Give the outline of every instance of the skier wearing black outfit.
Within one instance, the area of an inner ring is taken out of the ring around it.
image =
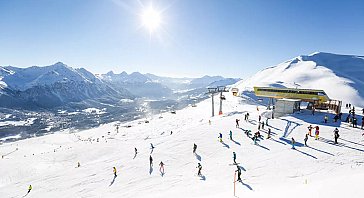
[[[335,144],[339,144],[338,143],[337,141],[340,135],[339,134],[339,130],[336,128],[335,127],[334,134]]]
[[[153,165],[153,159],[151,155],[150,156],[149,160],[150,162],[150,167],[154,166]]]
[[[237,170],[236,171],[238,175],[237,181],[241,182],[242,181],[241,178],[241,171],[239,167],[240,166],[237,166]]]
[[[196,153],[197,146],[194,142],[193,151],[193,153]]]
[[[198,176],[199,176],[203,175],[201,173],[202,167],[200,163],[197,164],[199,165],[195,168],[198,168]]]

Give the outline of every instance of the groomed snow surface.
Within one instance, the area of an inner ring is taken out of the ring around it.
[[[307,112],[268,121],[272,132],[272,139],[266,139],[267,126],[261,132],[265,137],[256,145],[247,137],[242,129],[249,129],[256,133],[258,115],[264,112],[265,108],[260,106],[258,112],[256,105],[226,93],[227,100],[223,104],[224,115],[211,117],[211,103],[210,99],[197,104],[197,107],[189,107],[174,114],[167,113],[155,116],[146,123],[139,120],[121,125],[117,134],[115,123],[104,125],[98,128],[75,133],[65,132],[0,145],[0,154],[4,156],[0,161],[0,198],[17,197],[53,198],[58,197],[76,198],[81,197],[223,197],[234,197],[234,172],[237,168],[233,163],[232,154],[234,150],[237,154],[237,161],[242,171],[242,183],[236,182],[236,197],[346,197],[355,198],[363,197],[364,159],[364,143],[361,129],[353,129],[346,123],[333,123],[331,118],[327,125],[322,122],[325,112],[318,113],[314,116]],[[309,124],[320,126],[320,141],[310,137],[308,141],[309,148],[302,145]],[[339,144],[333,144],[333,130],[339,126],[340,134]],[[165,165],[165,175],[161,175],[158,164],[162,161]],[[202,164],[202,177],[197,176],[197,162]],[[296,140],[296,150],[291,149],[290,140],[293,136]],[[250,112],[250,122],[243,121],[245,112]],[[149,167],[149,154],[154,158],[153,168]],[[218,141],[218,132],[223,133],[223,144]],[[195,142],[198,146],[196,155],[191,152]],[[240,119],[240,128],[235,128],[235,118]],[[228,135],[232,129],[234,141],[229,140]],[[115,165],[118,175],[114,180],[113,169]],[[134,159],[134,147],[139,150]],[[29,184],[34,188],[27,194]],[[155,148],[151,154],[150,142]],[[78,161],[82,165],[76,168]],[[218,100],[214,106],[218,108]],[[208,120],[212,120],[210,126]]]

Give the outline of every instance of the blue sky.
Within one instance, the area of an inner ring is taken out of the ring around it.
[[[318,51],[346,54],[364,55],[364,1],[356,0],[341,1],[329,0],[181,0],[152,0],[154,9],[161,11],[162,25],[151,35],[141,24],[141,14],[144,8],[149,6],[152,1],[124,0],[0,0],[0,65],[10,65],[22,67],[37,65],[50,65],[59,61],[73,67],[83,67],[95,73],[105,73],[111,70],[115,72],[125,71],[129,72],[138,71],[144,73],[150,72],[161,75],[198,77],[206,74],[245,78],[263,68],[277,64],[294,57]]]

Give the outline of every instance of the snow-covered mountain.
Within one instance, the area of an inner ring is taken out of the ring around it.
[[[104,81],[113,87],[124,87],[129,91],[137,96],[141,97],[154,98],[171,98],[180,97],[181,94],[174,95],[174,93],[182,93],[185,95],[193,95],[200,94],[205,92],[207,87],[218,86],[223,86],[230,85],[236,83],[238,79],[229,78],[225,78],[220,76],[204,76],[200,78],[179,78],[165,77],[159,76],[152,74],[142,74],[138,72],[134,72],[130,74],[123,72],[119,74],[115,74],[115,73],[111,71],[105,74],[97,75],[102,81]]]
[[[134,72],[130,74],[123,72],[119,74],[116,74],[111,71],[105,74],[97,75],[99,79],[105,82],[112,87],[116,88],[123,87],[136,96],[141,97],[153,98],[154,99],[165,97],[169,97],[172,93],[172,90],[168,88],[168,87],[157,82],[153,82],[149,77],[138,72]]]
[[[116,101],[122,98],[129,98],[133,96],[126,90],[121,88],[117,89],[111,87],[107,85],[90,72],[83,68],[78,69],[74,69],[60,62],[53,65],[42,67],[35,66],[27,68],[19,68],[10,66],[4,67],[0,67],[0,78],[1,84],[0,101],[0,107],[41,108],[50,108],[66,104],[72,102],[80,102],[87,99],[94,99],[104,97],[114,97],[118,98]]]
[[[238,87],[240,91],[251,91],[254,86],[268,86],[281,87],[323,89],[327,93],[330,98],[341,100],[345,103],[351,103],[357,106],[364,106],[364,56],[345,55],[341,55],[321,52],[317,52],[307,56],[300,56],[272,67],[267,68],[259,72],[247,79],[240,81],[233,86]]]

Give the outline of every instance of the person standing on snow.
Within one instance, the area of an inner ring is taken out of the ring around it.
[[[201,173],[202,167],[200,163],[197,164],[199,165],[195,168],[198,168],[198,176],[199,176],[203,175]]]
[[[194,142],[193,149],[193,153],[196,153],[197,146]]]
[[[232,135],[232,131],[230,130],[229,134],[230,140],[233,140]]]
[[[234,164],[238,164],[236,162],[236,154],[237,153],[233,152],[233,158]]]
[[[295,139],[292,137],[291,141],[292,145],[292,149],[295,149]]]
[[[164,163],[161,161],[159,165],[160,165],[160,171],[163,175],[164,171]]]
[[[219,137],[218,137],[220,142],[222,142],[222,133],[219,133]]]
[[[309,133],[308,131],[308,133],[311,138],[312,136],[312,130],[313,128],[311,124],[308,128]]]
[[[239,128],[239,121],[241,120],[237,119],[236,120],[236,128]]]
[[[241,178],[241,171],[239,167],[240,166],[237,166],[237,170],[234,172],[237,172],[238,176],[237,181],[241,182],[242,181]]]
[[[29,185],[27,194],[29,194],[32,189],[32,185]]]
[[[315,129],[315,140],[318,140],[319,138],[319,126],[316,126]]]
[[[357,127],[357,119],[354,115],[353,118],[353,122],[352,120],[353,128],[355,128]]]
[[[337,141],[340,135],[339,136],[339,132],[338,128],[335,128],[334,133],[335,144],[339,144],[338,143]]]
[[[307,144],[308,137],[308,134],[306,134],[304,140],[305,146],[309,146]]]
[[[328,121],[328,116],[326,114],[324,117],[324,123],[327,123]]]
[[[116,167],[113,167],[114,178],[115,177],[117,177],[117,172]]]
[[[151,155],[150,156],[149,160],[150,162],[150,167],[154,166],[153,165],[153,159]]]

